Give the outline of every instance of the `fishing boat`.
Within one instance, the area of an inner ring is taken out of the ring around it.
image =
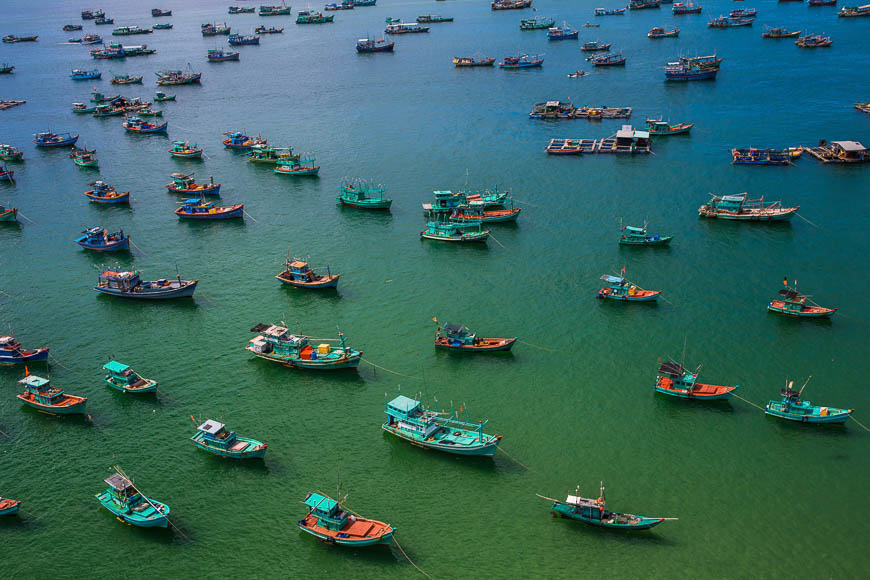
[[[127,365],[115,360],[111,360],[102,367],[107,373],[104,379],[107,385],[117,390],[127,393],[152,393],[157,391],[158,382],[154,380],[145,378],[140,375]]]
[[[800,207],[784,207],[780,201],[765,203],[763,197],[757,200],[748,200],[748,192],[736,195],[713,195],[710,200],[699,208],[698,212],[700,217],[752,221],[790,221]]]
[[[296,20],[296,24],[316,24],[329,23],[334,21],[334,15],[324,15],[321,11],[307,10],[298,12]]]
[[[226,23],[220,24],[212,23],[201,24],[201,35],[204,37],[209,37],[223,35],[228,36],[231,32],[231,27],[226,25]]]
[[[183,202],[174,212],[179,218],[187,219],[208,220],[244,218],[244,204],[237,204],[226,206],[216,206],[212,201],[207,201],[203,198],[191,198]]]
[[[648,130],[651,136],[665,136],[689,133],[695,123],[682,123],[672,124],[661,119],[657,119],[647,118]]]
[[[155,93],[154,101],[157,102],[175,101],[177,95],[168,95],[159,91]]]
[[[648,37],[652,39],[663,38],[667,38],[678,37],[680,29],[676,28],[669,31],[662,27],[656,26],[651,29],[648,34]]]
[[[501,10],[522,9],[530,7],[532,4],[532,0],[495,0],[491,2],[491,10]]]
[[[86,152],[73,156],[73,161],[76,166],[84,168],[98,168],[98,160],[94,151],[86,151]]]
[[[213,177],[209,177],[209,183],[195,183],[194,174],[172,173],[170,176],[174,182],[165,186],[171,193],[186,194],[196,194],[201,196],[206,195],[219,195],[221,184],[214,184]]]
[[[479,337],[464,325],[445,323],[437,328],[434,343],[436,349],[452,350],[468,352],[485,352],[510,351],[518,339],[514,337],[510,338],[489,338]]]
[[[836,6],[838,0],[808,0],[808,6],[814,7],[827,6]]]
[[[780,298],[772,300],[768,305],[769,311],[789,316],[801,318],[830,318],[838,309],[819,306],[810,300],[810,296],[801,294],[797,292],[796,287],[789,287],[787,279],[784,279],[783,283],[786,288],[778,290]]]
[[[157,77],[157,84],[163,86],[184,85],[189,84],[200,83],[201,79],[202,73],[194,73],[189,71],[175,70],[168,70],[155,73]]]
[[[166,133],[168,125],[168,120],[161,123],[153,123],[149,121],[146,121],[138,117],[128,117],[122,125],[126,131],[139,134],[145,134]]]
[[[421,23],[445,23],[454,21],[454,17],[446,17],[438,15],[421,15],[416,17],[416,22]]]
[[[247,155],[249,161],[255,163],[290,165],[299,161],[300,155],[294,154],[291,147],[269,147],[265,143],[252,145]]]
[[[430,29],[429,27],[423,26],[415,22],[409,23],[400,22],[396,23],[388,24],[385,30],[385,34],[405,34],[424,33],[428,33]]]
[[[169,523],[170,506],[143,495],[130,480],[119,473],[116,473],[104,480],[109,486],[104,492],[96,495],[102,506],[114,515],[119,521],[138,527],[167,527]]]
[[[17,382],[25,386],[25,392],[15,396],[24,403],[44,413],[58,415],[84,414],[88,398],[66,394],[63,389],[52,386],[49,380],[35,375],[28,374],[25,378]]]
[[[754,18],[736,18],[721,16],[716,18],[712,18],[708,23],[708,27],[717,28],[726,28],[735,27],[750,26],[754,23]]]
[[[0,204],[0,222],[17,222],[17,208],[12,208],[6,207]]]
[[[169,299],[187,297],[192,297],[199,280],[183,280],[177,275],[176,280],[162,279],[155,281],[144,281],[140,279],[140,271],[105,270],[100,275],[94,290],[98,292],[114,296],[138,299]]]
[[[854,107],[856,110],[870,114],[870,102],[865,103],[854,103]],[[3,145],[0,145],[0,159],[4,159],[3,154]]]
[[[701,13],[702,9],[702,5],[696,5],[690,1],[688,2],[674,2],[672,6],[672,13],[675,15],[690,14],[694,14]]]
[[[649,529],[665,521],[677,520],[677,518],[649,517],[630,514],[611,512],[606,510],[605,489],[602,481],[600,488],[600,496],[595,499],[580,497],[579,485],[575,490],[575,495],[568,495],[566,501],[562,501],[536,494],[540,498],[553,502],[551,513],[555,516],[576,520],[596,526],[615,529],[630,530],[644,530]]]
[[[820,34],[809,34],[799,38],[795,43],[798,47],[805,48],[830,47],[833,42],[830,37]]]
[[[357,52],[362,53],[393,52],[395,44],[394,42],[388,42],[384,39],[363,38],[357,40],[356,47]]]
[[[562,27],[552,27],[548,29],[548,35],[547,33],[548,40],[553,40],[576,39],[579,37],[579,30],[571,28],[564,21]]]
[[[267,27],[263,25],[259,25],[261,26],[256,27],[254,31],[255,34],[274,34],[283,33],[284,28],[274,27]]]
[[[7,161],[23,161],[23,152],[16,147],[12,145],[6,144],[0,144],[0,160]]]
[[[379,185],[372,184],[360,179],[355,180],[345,180],[341,187],[341,192],[337,199],[340,204],[363,209],[382,210],[390,210],[392,199],[385,196],[385,186],[378,184]]]
[[[757,9],[746,9],[742,8],[733,10],[729,14],[729,18],[755,18],[757,15]]]
[[[11,65],[7,63],[3,63],[0,67],[0,74],[9,74],[13,73],[15,66]]]
[[[764,409],[766,414],[788,420],[809,423],[819,423],[842,424],[850,417],[854,409],[844,409],[826,406],[814,405],[809,401],[801,399],[802,392],[812,377],[811,375],[799,391],[793,390],[793,381],[787,381],[786,387],[781,390],[781,401],[770,400]]]
[[[82,45],[90,45],[99,44],[103,42],[102,38],[96,34],[87,34],[82,37],[80,41]]]
[[[594,56],[591,60],[592,65],[597,67],[602,66],[624,66],[626,62],[626,58],[620,53],[613,53],[611,54],[606,54]]]
[[[225,147],[233,150],[248,151],[253,147],[257,145],[267,145],[267,140],[258,135],[257,137],[250,137],[241,132],[226,132],[222,134],[228,137],[221,142]]]
[[[0,365],[16,364],[43,361],[47,361],[49,354],[49,347],[43,347],[35,349],[23,349],[20,342],[15,340],[12,336],[0,336]]]
[[[114,186],[98,180],[89,184],[95,189],[84,192],[84,194],[92,202],[107,204],[129,204],[130,196],[130,192],[117,192]]]
[[[79,134],[73,135],[69,133],[58,134],[49,131],[36,134],[35,133],[33,143],[38,147],[65,147],[74,145],[79,138]]]
[[[761,34],[763,38],[790,38],[797,37],[801,35],[802,31],[789,31],[785,28],[779,27],[771,28],[773,27],[767,27],[765,31]]]
[[[301,288],[316,289],[336,288],[341,275],[332,275],[328,265],[326,267],[326,274],[318,274],[315,270],[311,268],[308,262],[297,259],[290,260],[289,257],[284,261],[284,270],[274,277],[285,284]]]
[[[159,23],[161,24],[156,24],[152,26],[152,30],[166,30],[174,28],[172,27],[174,26],[170,23]]]
[[[152,12],[151,13],[152,17],[167,17],[172,16],[172,10],[164,10],[156,8],[155,8],[150,11]]]
[[[141,84],[143,80],[143,76],[117,75],[115,75],[110,82],[116,85]]]
[[[78,238],[74,241],[84,249],[96,251],[114,251],[125,250],[129,248],[130,241],[130,237],[121,230],[117,232],[112,233],[104,227],[99,226],[89,228],[83,231],[83,235]]]
[[[619,239],[619,244],[624,245],[634,245],[647,246],[668,245],[672,239],[672,236],[656,234],[649,234],[647,231],[647,223],[645,222],[643,227],[627,226],[621,226],[620,230],[624,232]],[[622,222],[622,217],[619,221]]]
[[[631,301],[636,302],[651,301],[655,301],[661,293],[661,291],[655,290],[646,290],[642,289],[625,279],[623,272],[623,276],[604,275],[600,278],[610,285],[600,289],[597,295],[598,299],[608,299],[622,301]]]
[[[376,5],[377,0],[351,0],[352,4],[356,7],[367,7]]]
[[[11,34],[3,37],[1,42],[8,43],[31,42],[36,42],[38,38],[36,35],[32,36],[25,36],[21,37]]]
[[[134,25],[132,26],[123,26],[113,29],[112,34],[114,36],[125,36],[132,35],[151,34],[153,31],[149,28],[142,28]],[[106,22],[107,25],[110,22]]]
[[[62,27],[63,32],[64,31],[75,31],[82,30],[83,26],[79,24],[67,24]]]
[[[470,207],[472,204],[476,207],[483,209],[502,206],[511,199],[509,190],[499,191],[497,185],[493,190],[467,191],[454,192],[450,191],[434,191],[434,202],[430,204],[422,204],[423,209],[428,213],[441,214],[448,214],[457,209]]]
[[[391,401],[384,401],[387,420],[382,426],[383,430],[419,447],[459,455],[492,457],[496,451],[502,436],[483,433],[483,427],[488,423],[487,419],[476,424],[469,421],[466,413],[466,420],[462,421],[456,413],[446,414],[438,411],[437,402],[434,410],[425,409],[420,401],[399,395]]]
[[[283,0],[281,5],[268,6],[270,5],[259,5],[259,16],[268,16],[289,15],[291,12],[291,7],[286,5],[287,4]]]
[[[362,517],[351,513],[342,507],[340,503],[319,493],[308,493],[302,503],[308,507],[308,512],[306,516],[297,522],[297,526],[302,530],[331,545],[359,547],[381,544],[389,544],[392,540],[395,529],[387,523]]]
[[[261,333],[248,343],[246,349],[257,357],[280,363],[288,367],[318,370],[332,370],[350,368],[355,368],[359,365],[363,352],[355,350],[347,346],[343,333],[339,332],[339,345],[336,349],[326,342],[314,346],[310,341],[328,339],[312,339],[308,336],[293,334],[285,327],[260,323],[252,328],[250,332]]]
[[[631,0],[627,6],[629,10],[636,10],[656,8],[660,8],[661,0]]]
[[[15,171],[9,170],[5,163],[0,165],[0,181],[14,181],[13,176]]]
[[[94,49],[89,52],[93,59],[117,59],[124,58],[128,55],[121,44],[112,44],[108,46],[100,49]]]
[[[228,36],[228,43],[233,46],[259,45],[260,41],[260,37],[255,35],[245,35],[234,33]]]
[[[144,117],[162,117],[164,111],[160,110],[156,110],[149,108],[139,109],[137,112],[138,115]]]
[[[842,7],[838,13],[838,17],[855,17],[870,16],[870,4],[859,6],[850,6]]]
[[[554,25],[554,19],[546,17],[536,17],[534,18],[521,20],[520,25],[520,30],[535,30],[548,29]]]
[[[274,172],[279,174],[300,177],[316,177],[319,173],[320,166],[314,165],[316,158],[312,155],[300,155],[300,159],[286,164],[279,164],[275,167]]]
[[[450,220],[455,222],[464,223],[496,223],[515,222],[518,218],[522,208],[514,208],[511,203],[510,207],[502,209],[484,209],[484,202],[477,200],[473,200],[464,205],[453,210],[450,214]]]
[[[96,150],[90,150],[86,148],[79,148],[74,146],[70,151],[69,156],[70,158],[74,159],[77,157],[96,154]]]
[[[201,159],[203,152],[203,148],[198,148],[198,144],[190,144],[189,141],[174,141],[172,148],[166,151],[173,157],[187,159]]]
[[[230,6],[227,13],[231,14],[254,13],[255,11],[255,7],[248,7]]]
[[[453,57],[453,63],[455,67],[490,67],[494,66],[495,58],[484,57],[480,58],[470,57]]]
[[[353,10],[355,5],[353,0],[345,0],[340,3],[329,3],[324,6],[324,10],[330,11],[349,10]]]
[[[790,156],[788,152],[784,150],[765,148],[735,148],[731,150],[732,156],[732,163],[737,164],[766,165],[786,165],[790,164]]]
[[[94,108],[93,117],[104,117],[126,115],[127,111],[126,107],[118,102],[110,103],[99,104]]]
[[[428,221],[424,230],[420,232],[421,238],[438,241],[466,243],[467,242],[485,242],[490,234],[490,230],[482,230],[481,226],[481,222],[470,224],[455,222],[435,220],[436,221]],[[465,231],[473,226],[476,226],[476,231]]]
[[[719,64],[722,59],[716,59],[714,54],[711,61],[707,59],[711,57],[680,57],[678,61],[674,62],[669,62],[664,68],[665,76],[667,81],[684,81],[707,80],[715,80],[720,68]]]
[[[705,384],[697,382],[699,367],[694,373],[688,370],[680,363],[673,361],[660,363],[659,371],[654,388],[656,392],[680,398],[703,400],[717,400],[730,398],[732,394],[740,385],[726,386]]]
[[[503,61],[499,63],[499,67],[505,69],[516,69],[541,67],[544,60],[542,55],[536,55],[532,56],[527,54],[518,54],[516,57],[512,56],[504,57]]]
[[[627,9],[625,8],[609,9],[601,8],[594,8],[594,16],[600,16],[623,15]]]
[[[581,46],[581,50],[589,52],[602,51],[608,51],[611,47],[613,43],[603,43],[598,40],[584,42]]]
[[[81,18],[84,20],[93,20],[95,17],[92,10],[86,10],[81,12]]]
[[[257,440],[239,436],[233,431],[226,429],[225,424],[209,419],[197,427],[197,431],[191,438],[197,447],[216,455],[236,459],[262,459],[267,451],[267,445]]]
[[[22,501],[14,500],[8,498],[4,498],[0,497],[0,516],[10,516],[18,514]]]

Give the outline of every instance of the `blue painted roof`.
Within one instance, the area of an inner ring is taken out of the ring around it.
[[[103,369],[112,372],[118,373],[122,373],[129,369],[129,366],[114,360],[112,360],[103,366]]]
[[[413,410],[419,405],[419,401],[414,400],[409,398],[402,395],[399,395],[389,403],[389,406],[402,412],[407,413]]]

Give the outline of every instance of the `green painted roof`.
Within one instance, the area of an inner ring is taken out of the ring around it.
[[[114,360],[112,360],[103,366],[103,369],[109,371],[109,372],[122,373],[129,369],[129,366]]]
[[[326,512],[330,512],[337,504],[337,502],[318,493],[310,493],[303,503],[311,508]]]
[[[49,380],[35,375],[29,375],[23,379],[19,382],[31,387],[36,388],[40,387],[49,383]]]
[[[404,413],[408,413],[418,406],[419,402],[413,399],[411,399],[402,395],[399,395],[389,403],[389,406]]]

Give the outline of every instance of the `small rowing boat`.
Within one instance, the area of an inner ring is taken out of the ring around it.
[[[154,380],[145,378],[140,375],[127,365],[115,360],[111,360],[102,367],[108,373],[104,378],[107,385],[112,388],[127,393],[152,393],[157,391],[158,382]]]
[[[284,263],[284,270],[275,277],[285,284],[300,288],[317,289],[336,288],[341,275],[332,275],[328,265],[326,265],[326,274],[319,274],[310,266],[308,262],[297,259],[290,260],[288,256]]]

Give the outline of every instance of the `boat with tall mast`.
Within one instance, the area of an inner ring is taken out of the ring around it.
[[[675,521],[679,518],[650,517],[631,514],[611,512],[606,509],[605,490],[603,482],[601,482],[599,497],[595,499],[581,497],[578,485],[575,489],[575,495],[568,495],[565,501],[555,499],[536,494],[540,498],[553,502],[551,510],[553,515],[576,520],[592,525],[607,528],[629,530],[645,530],[653,527],[665,521]]]
[[[808,423],[845,423],[855,409],[844,409],[826,406],[814,405],[809,401],[801,399],[802,392],[812,378],[811,375],[798,392],[793,389],[794,381],[787,381],[786,386],[781,391],[781,401],[771,400],[765,407],[766,414],[792,421]]]
[[[793,317],[816,318],[829,318],[839,309],[819,306],[810,300],[810,296],[798,293],[796,282],[790,288],[786,277],[783,281],[784,288],[779,290],[779,294],[780,298],[772,300],[768,305],[769,311]]]
[[[116,473],[104,480],[109,486],[105,491],[95,496],[104,508],[113,514],[119,521],[138,527],[168,527],[169,521],[170,507],[141,493],[130,479],[120,473]]]
[[[453,350],[471,352],[483,352],[510,351],[518,339],[517,337],[505,338],[491,338],[479,337],[464,325],[445,323],[437,328],[434,342],[436,349]]]
[[[706,384],[696,382],[701,365],[693,372],[685,368],[682,362],[671,361],[661,362],[654,387],[655,392],[679,398],[703,400],[716,400],[729,398],[740,385],[728,386]]]
[[[636,302],[655,301],[661,293],[661,290],[645,290],[630,282],[624,276],[625,270],[623,267],[621,276],[607,275],[602,275],[600,279],[608,283],[608,286],[600,289],[597,295],[598,299],[608,299],[612,300]]]

